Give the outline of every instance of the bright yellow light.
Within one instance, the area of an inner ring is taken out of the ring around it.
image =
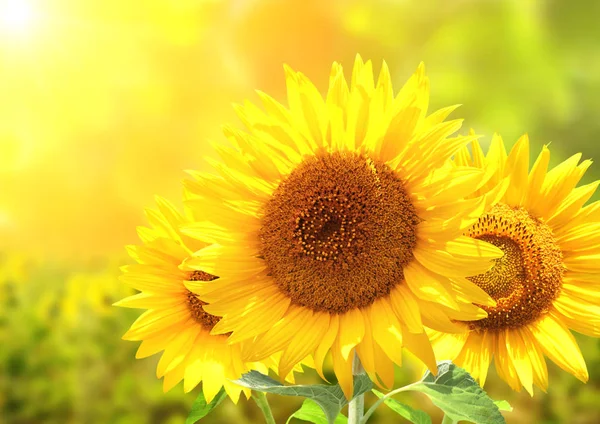
[[[0,31],[10,35],[24,35],[30,32],[36,20],[36,14],[32,5],[25,0],[0,0]]]

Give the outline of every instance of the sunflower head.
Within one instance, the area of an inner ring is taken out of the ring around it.
[[[201,383],[205,397],[209,403],[223,386],[233,402],[237,402],[242,391],[249,397],[250,391],[235,385],[231,382],[253,368],[267,373],[269,366],[274,366],[273,358],[267,358],[261,363],[245,363],[241,356],[241,346],[227,344],[227,335],[210,335],[211,331],[220,319],[205,310],[206,303],[185,286],[216,280],[216,276],[200,270],[187,270],[182,264],[196,251],[205,247],[207,243],[191,238],[180,232],[179,228],[189,222],[190,217],[179,213],[170,203],[161,198],[157,198],[158,210],[147,210],[146,215],[151,227],[138,227],[138,233],[143,244],[128,247],[128,251],[138,264],[124,266],[121,281],[141,292],[115,303],[119,306],[146,310],[132,325],[123,337],[127,340],[142,341],[136,355],[139,359],[163,351],[157,367],[157,377],[164,377],[164,390],[168,391],[183,379],[186,393]]]
[[[533,383],[545,391],[548,378],[544,354],[583,381],[587,380],[587,371],[582,356],[569,328],[594,336],[600,335],[600,297],[598,290],[600,239],[596,230],[600,219],[600,204],[596,203],[584,207],[598,186],[598,182],[576,187],[591,161],[580,162],[581,154],[575,155],[548,171],[550,153],[545,145],[530,171],[529,168],[529,139],[523,135],[507,155],[501,137],[494,136],[486,157],[477,143],[472,144],[471,153],[465,148],[456,155],[456,162],[490,170],[493,177],[475,194],[495,193],[489,208],[464,234],[497,246],[504,253],[487,272],[473,275],[468,279],[484,290],[497,302],[495,306],[481,306],[489,313],[485,319],[464,323],[466,333],[454,335],[439,333],[433,335],[435,347],[440,356],[451,358],[471,372],[484,384],[490,360],[494,358],[497,371],[516,391],[524,387],[532,394]],[[497,191],[497,185],[504,181],[506,190]]]
[[[351,152],[318,152],[315,156],[308,157],[278,186],[265,206],[259,236],[262,256],[280,291],[290,298],[291,303],[317,311],[341,314],[353,309],[369,306],[378,297],[387,295],[396,284],[404,279],[403,268],[412,260],[412,252],[417,242],[415,230],[420,220],[399,176],[383,163],[377,164],[367,156]]]
[[[468,236],[493,244],[504,252],[504,256],[496,260],[494,265],[487,273],[468,278],[496,300],[497,306],[483,306],[488,313],[487,318],[469,323],[471,329],[499,329],[519,327],[534,321],[548,310],[560,292],[563,270],[562,253],[554,238],[551,228],[539,219],[530,216],[525,209],[511,207],[504,203],[498,203],[473,226],[466,232]]]
[[[460,331],[453,321],[485,318],[486,312],[470,302],[491,306],[496,302],[466,277],[486,272],[503,253],[497,246],[462,234],[485,211],[486,196],[464,199],[490,180],[483,170],[449,163],[452,155],[476,136],[452,136],[461,127],[461,120],[445,120],[455,106],[428,113],[429,82],[422,64],[397,94],[393,90],[389,71],[385,63],[376,79],[371,64],[357,56],[349,83],[340,64],[332,65],[328,90],[325,96],[302,74],[285,67],[288,107],[259,91],[264,110],[249,103],[235,107],[247,130],[243,131],[227,126],[224,132],[231,145],[215,145],[221,160],[209,159],[214,173],[189,172],[193,179],[185,181],[187,203],[194,221],[181,228],[185,235],[212,243],[185,261],[186,269],[203,271],[220,277],[216,281],[185,284],[207,304],[203,309],[221,318],[210,334],[229,334],[230,344],[251,340],[243,349],[246,360],[257,360],[281,351],[280,373],[285,374],[304,357],[312,357],[321,376],[324,357],[332,356],[334,371],[348,398],[352,392],[352,362],[355,352],[372,378],[387,387],[393,383],[393,363],[401,363],[401,346],[414,353],[435,372],[436,361],[423,325],[447,331]]]

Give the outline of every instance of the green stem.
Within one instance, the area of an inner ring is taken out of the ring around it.
[[[364,415],[359,424],[365,424],[370,417],[379,406],[389,398],[397,394],[402,392],[411,390],[412,386],[421,383],[420,381],[397,389],[390,392],[378,399]]]
[[[357,424],[361,423],[364,413],[364,394],[355,397],[349,402],[348,409],[348,424]],[[353,362],[353,376],[360,375],[365,373],[364,369],[356,353],[355,352]]]
[[[270,406],[266,397],[265,393],[252,391],[252,397],[253,399],[261,410],[265,418],[265,422],[268,424],[277,424],[273,416]]]

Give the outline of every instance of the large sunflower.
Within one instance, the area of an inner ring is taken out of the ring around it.
[[[125,340],[143,340],[135,357],[144,358],[164,350],[157,367],[157,378],[164,377],[164,390],[168,391],[183,379],[186,393],[201,383],[206,400],[210,402],[223,386],[232,401],[237,402],[242,390],[248,397],[250,392],[230,382],[251,369],[257,369],[267,373],[268,367],[262,363],[246,364],[241,360],[241,346],[227,344],[227,335],[211,335],[210,331],[220,319],[204,311],[204,303],[185,287],[185,281],[209,281],[218,278],[201,270],[183,271],[178,267],[195,251],[207,245],[180,233],[179,228],[187,222],[187,218],[179,213],[172,205],[162,198],[157,198],[158,210],[146,210],[151,228],[139,227],[138,232],[143,245],[128,246],[129,253],[139,264],[123,266],[122,281],[142,292],[117,302],[116,306],[147,309],[131,326],[124,336]],[[270,366],[274,366],[270,357],[266,362]]]
[[[395,98],[385,62],[375,84],[371,63],[357,57],[349,87],[339,64],[334,63],[325,100],[305,76],[286,68],[289,109],[259,91],[266,113],[249,103],[236,109],[248,132],[226,127],[224,131],[233,147],[215,146],[223,161],[209,160],[219,175],[191,172],[193,179],[186,182],[188,203],[196,222],[181,229],[184,234],[214,243],[184,263],[187,270],[199,269],[221,277],[215,282],[188,282],[186,286],[210,304],[204,309],[223,318],[212,330],[213,335],[232,332],[229,342],[253,339],[244,351],[250,361],[281,351],[280,373],[284,375],[301,359],[311,354],[322,377],[323,358],[331,351],[334,371],[347,396],[352,394],[352,363],[355,351],[367,372],[388,387],[393,384],[393,363],[401,363],[401,345],[415,354],[433,371],[437,365],[423,324],[443,330],[455,329],[452,321],[484,318],[485,312],[469,302],[493,306],[493,300],[464,277],[486,271],[503,252],[497,247],[461,234],[483,212],[487,197],[461,201],[489,177],[475,167],[449,167],[449,157],[475,137],[463,136],[448,138],[461,127],[461,120],[443,121],[456,107],[449,107],[427,115],[429,85],[422,64]]]
[[[600,202],[582,207],[598,187],[598,182],[574,188],[592,162],[587,160],[579,163],[582,154],[577,154],[548,171],[550,152],[545,146],[529,172],[529,143],[526,135],[519,140],[507,156],[501,137],[495,136],[486,157],[477,143],[473,144],[472,157],[466,148],[460,151],[456,158],[457,165],[472,165],[479,168],[492,168],[497,171],[478,195],[493,187],[503,179],[508,180],[508,188],[502,198],[466,232],[468,236],[497,245],[504,253],[491,270],[469,278],[497,301],[497,306],[482,306],[488,313],[488,318],[463,324],[465,332],[458,334],[432,333],[432,339],[438,358],[447,358],[466,368],[483,386],[492,357],[498,374],[515,390],[525,389],[532,394],[534,384],[545,391],[549,382],[544,354],[561,367],[585,382],[588,377],[585,363],[577,344],[569,329],[592,336],[600,336]]]

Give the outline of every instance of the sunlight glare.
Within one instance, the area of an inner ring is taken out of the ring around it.
[[[0,32],[3,32],[9,35],[24,35],[30,33],[36,20],[36,14],[34,9],[30,3],[25,0],[0,0]]]

